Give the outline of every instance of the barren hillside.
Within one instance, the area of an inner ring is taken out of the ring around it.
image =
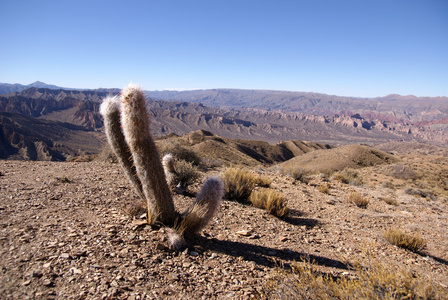
[[[411,272],[413,280],[423,285],[432,284],[433,299],[446,299],[448,282],[448,189],[446,185],[448,174],[447,157],[439,154],[420,156],[407,154],[398,156],[396,161],[357,169],[358,177],[362,179],[360,185],[343,184],[336,175],[310,174],[306,180],[301,181],[261,166],[250,167],[251,173],[272,179],[271,187],[281,192],[288,200],[290,215],[282,220],[272,216],[264,210],[230,201],[224,201],[216,218],[184,252],[175,252],[167,248],[165,229],[157,230],[145,225],[144,215],[131,215],[138,199],[118,165],[96,161],[83,163],[71,162],[36,162],[0,160],[0,250],[2,258],[0,265],[0,296],[5,299],[36,298],[57,299],[61,298],[80,299],[192,299],[228,299],[275,298],[293,290],[294,282],[299,274],[291,273],[291,267],[313,262],[318,274],[354,280],[359,276],[357,266],[367,266],[378,261],[393,273]],[[422,251],[415,253],[390,244],[383,236],[384,232],[394,227],[408,233],[416,233],[426,241],[427,245]],[[364,210],[348,200],[355,191],[370,201]],[[192,197],[176,195],[176,206],[184,208],[193,201]],[[208,167],[202,177],[222,174],[226,167]],[[190,188],[191,193],[198,191],[199,183]],[[401,169],[414,176],[403,177]]]

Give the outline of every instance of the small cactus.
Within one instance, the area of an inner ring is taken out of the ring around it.
[[[130,84],[123,90],[119,96],[109,96],[104,99],[99,110],[104,118],[105,131],[109,142],[125,173],[137,192],[148,204],[147,220],[149,224],[171,227],[168,231],[169,241],[172,247],[176,249],[182,249],[185,245],[184,237],[197,233],[206,226],[216,212],[224,193],[224,187],[222,181],[217,178],[211,178],[205,181],[201,190],[192,206],[183,213],[179,213],[175,210],[172,196],[166,178],[167,173],[163,167],[174,170],[174,160],[168,158],[161,163],[153,138],[150,133],[150,124],[146,107],[146,98],[140,87],[134,84]]]

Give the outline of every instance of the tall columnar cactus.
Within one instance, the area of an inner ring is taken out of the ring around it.
[[[140,196],[147,201],[148,210],[147,219],[149,224],[159,224],[171,227],[169,239],[172,247],[178,249],[184,246],[184,237],[198,232],[206,226],[216,212],[223,196],[224,190],[222,181],[217,178],[210,178],[206,180],[193,205],[183,213],[179,213],[175,210],[173,199],[168,186],[164,170],[156,147],[150,131],[148,114],[146,108],[146,99],[142,90],[137,85],[131,84],[123,90],[119,96],[114,97],[110,96],[105,98],[101,106],[100,111],[104,118],[105,131],[112,149],[118,158],[126,175]]]

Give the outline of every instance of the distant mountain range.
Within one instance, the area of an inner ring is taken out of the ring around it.
[[[395,141],[421,141],[448,146],[448,97],[428,98],[393,95],[373,99],[351,98],[312,93],[269,91],[237,90],[222,89],[177,92],[167,91],[147,91],[148,96],[152,99],[147,103],[152,117],[152,130],[155,135],[160,136],[171,133],[182,135],[199,130],[207,130],[225,138],[261,140],[273,143],[289,140],[301,140],[318,142],[335,145],[364,143],[373,144]],[[31,87],[18,91],[26,86],[20,85],[0,84],[0,90],[9,89],[7,94],[0,95],[0,112],[4,112],[0,119],[0,158],[12,157],[30,159],[40,159],[45,156],[52,159],[99,152],[104,139],[102,131],[103,123],[98,111],[100,103],[106,95],[119,93],[119,89],[77,90],[57,87],[38,82],[31,85],[45,85],[45,88]],[[36,128],[56,128],[47,137]],[[43,153],[32,149],[48,149]],[[51,154],[54,149],[59,154]]]

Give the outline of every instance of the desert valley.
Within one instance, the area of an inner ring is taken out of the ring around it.
[[[369,99],[294,92],[219,89],[177,92],[171,91],[146,91],[152,132],[161,155],[171,152],[178,163],[185,162],[194,178],[183,194],[173,192],[174,203],[180,212],[190,206],[206,178],[216,176],[224,178],[233,172],[245,179],[233,183],[248,194],[245,199],[233,198],[228,187],[216,217],[180,251],[170,247],[166,228],[147,225],[146,205],[134,190],[108,145],[99,106],[106,96],[119,94],[119,89],[78,90],[66,89],[37,82],[28,86],[0,83],[0,295],[2,299],[365,299],[448,299],[448,97],[427,98],[393,95]],[[257,205],[255,198],[268,191],[276,194],[286,208],[284,214]]]

